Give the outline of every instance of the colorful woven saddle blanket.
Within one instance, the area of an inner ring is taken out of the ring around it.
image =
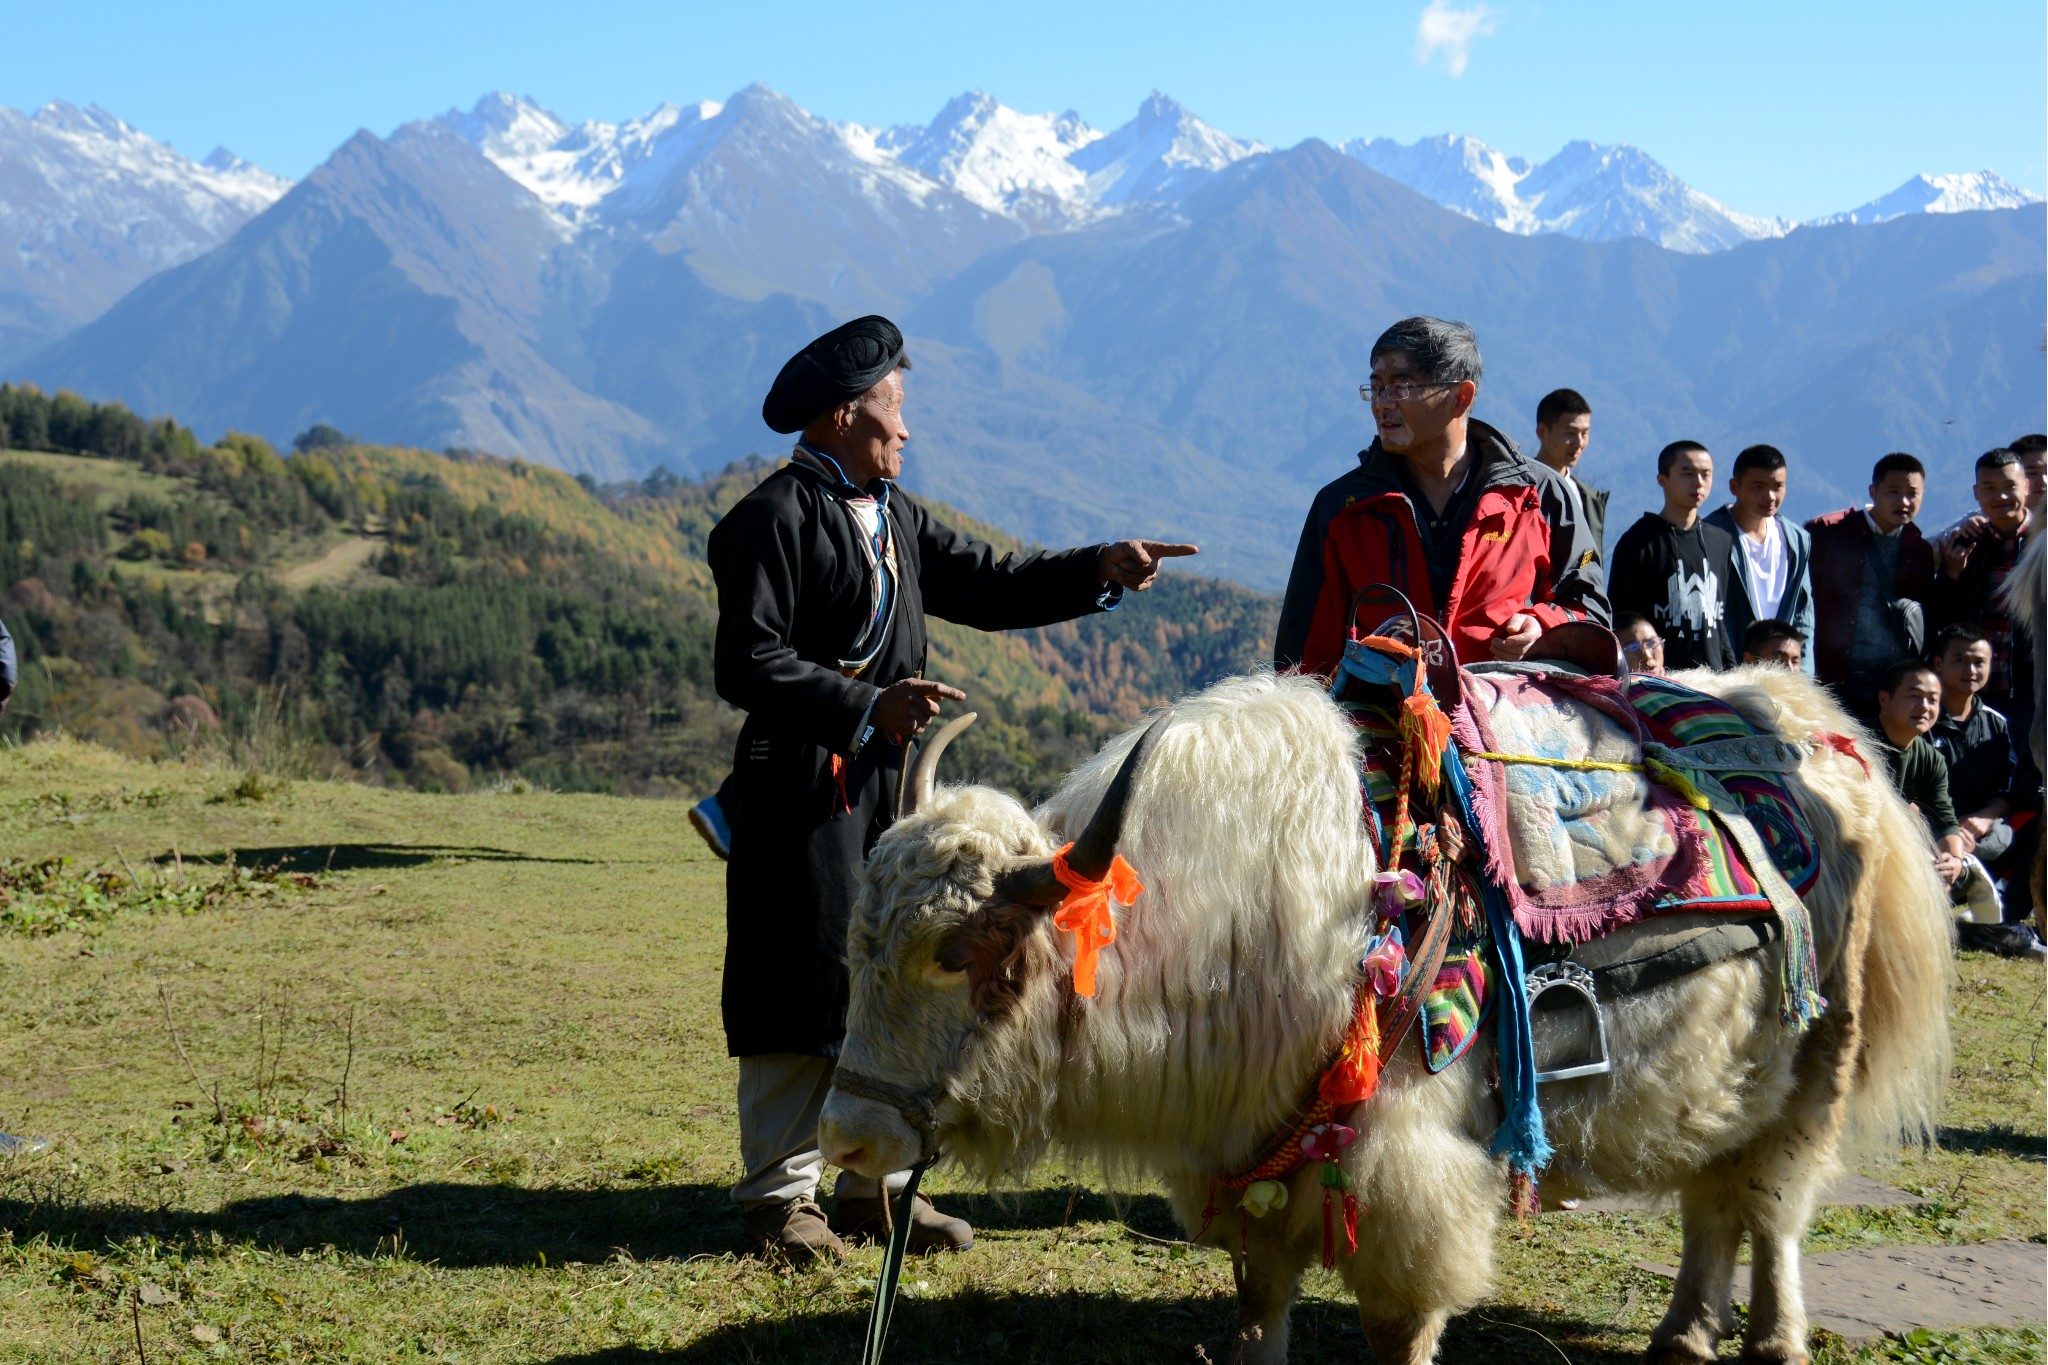
[[[1473,784],[1488,878],[1503,888],[1520,931],[1538,942],[1583,941],[1652,915],[1685,910],[1753,912],[1772,908],[1749,865],[1717,820],[1703,818],[1684,786],[1645,771],[1645,750],[1676,772],[1718,783],[1757,830],[1778,871],[1802,895],[1818,874],[1818,853],[1809,827],[1783,783],[1785,744],[1758,732],[1723,702],[1662,679],[1636,676],[1627,683],[1563,673],[1467,673],[1453,721],[1454,737]],[[1372,708],[1353,708],[1368,743],[1364,784],[1383,843],[1398,765],[1399,739],[1392,718]]]

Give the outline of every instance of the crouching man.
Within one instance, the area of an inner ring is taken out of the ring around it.
[[[1117,607],[1124,591],[1149,588],[1163,557],[1195,554],[1195,546],[1137,540],[1007,557],[946,527],[896,485],[906,441],[903,337],[890,321],[870,315],[817,338],[785,364],[764,402],[763,418],[775,433],[801,433],[789,462],[738,503],[713,529],[707,550],[719,597],[714,676],[719,696],[748,713],[735,754],[722,1013],[730,1054],[739,1059],[738,1112],[744,1175],[732,1191],[754,1251],[800,1263],[843,1255],[842,1236],[873,1235],[882,1225],[882,1192],[874,1181],[843,1172],[829,1223],[815,1199],[825,1163],[817,1139],[820,1110],[831,1083],[850,993],[843,956],[859,866],[892,816],[905,742],[964,692],[921,676],[926,660],[925,613],[987,631],[1042,626]],[[969,1246],[972,1229],[919,1198],[911,1247],[915,1251]]]

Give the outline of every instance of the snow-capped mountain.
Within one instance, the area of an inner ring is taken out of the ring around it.
[[[145,281],[95,319],[0,365],[0,376],[178,415],[209,435],[234,427],[283,441],[317,421],[407,444],[475,446],[619,479],[654,467],[703,470],[764,450],[759,398],[790,351],[840,318],[878,310],[897,318],[916,346],[915,487],[1052,544],[1097,539],[1135,507],[1151,532],[1199,539],[1225,573],[1266,585],[1282,577],[1302,505],[1362,438],[1354,385],[1373,336],[1400,311],[1424,307],[1473,322],[1490,360],[1484,415],[1522,433],[1540,394],[1568,382],[1601,407],[1608,449],[1652,449],[1679,433],[1733,449],[1758,438],[1812,454],[1800,483],[1811,511],[1856,493],[1870,448],[1919,450],[1949,491],[1967,486],[1950,423],[1992,441],[2035,425],[2044,400],[2040,370],[2003,362],[2039,343],[2044,221],[2041,206],[1775,235],[1710,259],[1698,253],[1754,230],[1629,149],[1576,145],[1535,167],[1452,137],[1384,163],[1463,208],[1459,215],[1315,139],[1275,152],[1225,137],[1161,96],[1113,134],[967,97],[924,129],[883,130],[822,119],[760,85],[718,104],[664,106],[631,123],[571,125],[530,101],[503,97],[380,137],[361,132],[228,240]],[[19,327],[24,297],[0,274],[0,323]],[[1648,235],[1687,249],[1571,239]],[[223,154],[201,176],[247,174]]]
[[[1814,227],[1842,223],[1869,224],[1916,213],[1954,213],[2020,207],[2041,201],[2041,197],[2014,185],[1987,169],[1980,172],[1930,176],[1918,175],[1890,193],[1850,211],[1814,220]]]
[[[1689,254],[1706,254],[1762,238],[1782,236],[1792,225],[1784,220],[1755,217],[1732,210],[1685,184],[1649,156],[1628,144],[1603,145],[1575,140],[1550,159],[1534,167],[1516,188],[1542,231],[1555,231],[1584,240],[1611,241],[1637,236]]]
[[[1506,155],[1474,137],[1444,135],[1404,146],[1389,139],[1354,140],[1339,147],[1344,153],[1442,205],[1503,230],[1521,234],[1556,233],[1594,242],[1643,237],[1670,249],[1696,254],[1721,250],[1744,241],[1784,235],[1790,224],[1739,213],[1692,189],[1634,146],[1573,142],[1541,165]]]
[[[929,125],[880,129],[816,118],[768,87],[756,85],[727,103],[749,102],[758,110],[772,109],[805,154],[868,183],[880,192],[921,200],[937,189],[949,190],[975,206],[1038,231],[1061,231],[1133,204],[1173,201],[1207,176],[1266,148],[1223,134],[1155,91],[1131,122],[1106,135],[1074,114],[1022,114],[975,90],[949,101]],[[644,117],[621,124],[590,122],[573,128],[531,99],[494,92],[468,111],[451,110],[438,119],[551,206],[572,229],[615,216],[693,164],[733,126],[726,103],[664,104]]]
[[[1072,155],[1105,136],[1071,111],[1060,114],[1024,114],[1002,105],[983,92],[974,90],[950,100],[927,127],[907,126],[890,130],[877,140],[878,149],[894,155],[903,164],[951,188],[990,211],[1014,217],[1035,227],[1059,227],[1085,216],[1089,203],[1087,173],[1073,163]]]
[[[217,148],[203,163],[191,160],[98,107],[54,102],[28,114],[0,107],[0,358],[96,316],[143,279],[211,248],[284,194],[291,183]]]
[[[472,144],[509,175],[553,207],[571,224],[579,224],[635,171],[655,157],[657,147],[672,134],[696,128],[719,116],[724,106],[712,100],[684,106],[664,103],[643,117],[616,124],[593,121],[572,128],[532,99],[498,92],[483,97],[469,112],[450,110],[438,120]]]
[[[1445,134],[1404,145],[1387,138],[1357,139],[1340,144],[1338,150],[1447,208],[1508,231],[1529,231],[1532,216],[1515,189],[1532,168],[1523,158],[1507,156],[1475,137]]]
[[[1269,150],[1261,144],[1232,138],[1200,120],[1171,98],[1154,91],[1131,122],[1074,153],[1069,160],[1087,174],[1087,198],[1097,206],[1113,206],[1141,202],[1171,202],[1202,181],[1238,161]]]

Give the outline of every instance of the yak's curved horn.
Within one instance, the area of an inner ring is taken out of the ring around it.
[[[935,786],[938,762],[951,741],[977,720],[978,712],[967,712],[947,722],[932,738],[921,745],[906,797],[902,802],[898,818],[907,817],[928,804]]]
[[[1161,717],[1148,728],[1125,758],[1082,834],[1076,839],[1067,859],[1070,870],[1093,881],[1106,876],[1116,855],[1129,796],[1140,768],[1171,717]],[[1019,904],[1049,906],[1064,898],[1065,888],[1054,874],[1052,859],[1038,859],[1015,867],[998,878],[996,894]]]

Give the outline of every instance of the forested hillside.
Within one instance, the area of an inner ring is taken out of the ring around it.
[[[24,387],[0,386],[0,611],[18,641],[23,678],[0,737],[60,728],[141,754],[208,746],[248,765],[453,791],[508,778],[566,789],[681,795],[707,790],[724,771],[739,717],[712,694],[710,653],[716,613],[703,547],[715,519],[775,466],[758,456],[696,482],[660,472],[640,483],[603,486],[520,460],[361,445],[326,427],[304,432],[289,456],[256,438],[232,434],[208,447],[177,422]],[[929,674],[964,686],[986,722],[962,749],[962,772],[1039,793],[1121,720],[1267,654],[1275,603],[1236,586],[1177,573],[1113,614],[1042,631],[993,637],[938,624]],[[964,529],[1017,549],[1001,532],[942,511]]]

